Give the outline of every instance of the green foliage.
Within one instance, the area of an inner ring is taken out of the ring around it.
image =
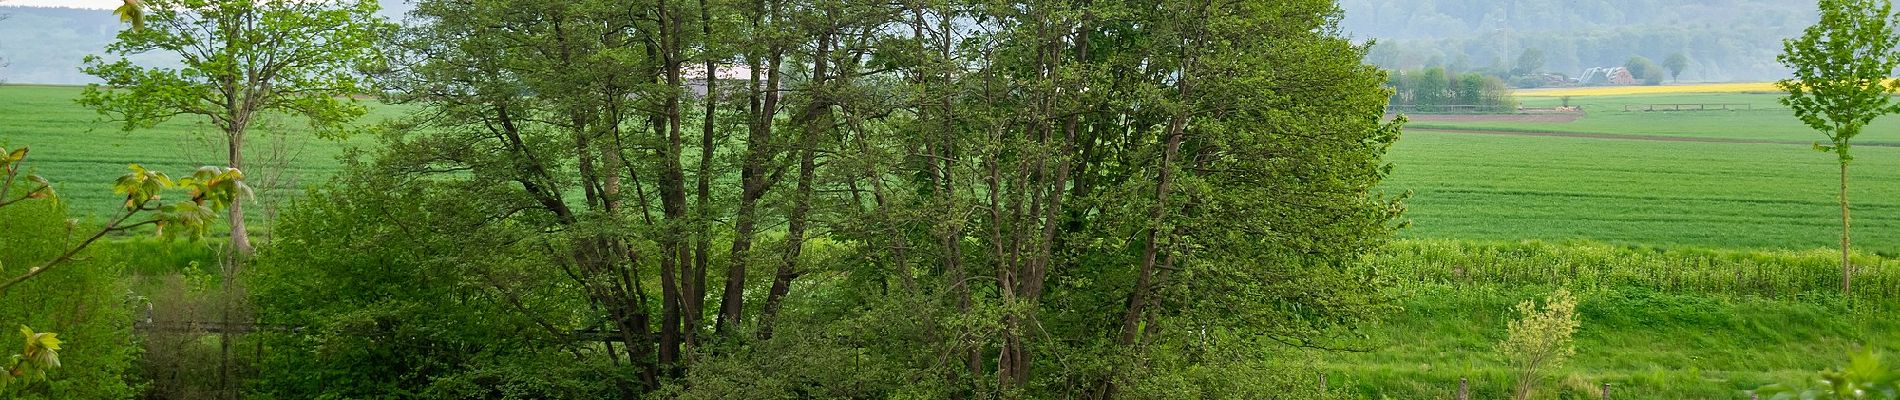
[[[1519,317],[1508,324],[1506,338],[1497,345],[1498,351],[1503,355],[1515,376],[1514,399],[1527,400],[1547,376],[1562,368],[1565,361],[1576,353],[1572,337],[1581,324],[1576,311],[1576,300],[1567,289],[1559,289],[1546,299],[1541,310],[1532,299],[1519,303],[1514,309]]]
[[[1777,86],[1789,93],[1781,102],[1794,110],[1795,116],[1810,128],[1826,135],[1830,141],[1825,144],[1816,143],[1816,148],[1836,154],[1843,165],[1852,160],[1850,153],[1851,141],[1879,116],[1900,112],[1900,106],[1890,98],[1900,89],[1900,84],[1887,79],[1900,64],[1900,16],[1893,13],[1889,0],[1824,0],[1819,3],[1822,19],[1798,37],[1783,42],[1783,53],[1776,59],[1794,71],[1794,78],[1777,81]]]
[[[252,190],[243,181],[244,175],[237,169],[214,166],[202,167],[188,177],[175,180],[160,172],[148,170],[136,163],[129,166],[131,172],[121,177],[114,185],[114,192],[125,196],[124,209],[128,212],[152,211],[158,233],[169,238],[182,237],[195,239],[207,236],[218,212],[230,207],[239,197],[252,197]],[[167,203],[153,207],[147,206],[162,199],[165,190],[184,189],[188,201]]]
[[[1511,72],[1511,76],[1521,76],[1535,74],[1541,72],[1547,62],[1543,50],[1533,48],[1524,50],[1518,57],[1513,65]]]
[[[1393,89],[1389,105],[1400,111],[1431,113],[1457,112],[1464,113],[1475,112],[1494,113],[1511,112],[1515,110],[1517,103],[1511,91],[1501,79],[1473,72],[1455,76],[1449,75],[1445,68],[1429,68],[1422,71],[1410,72],[1402,71],[1391,74],[1387,85]]]
[[[1623,64],[1624,68],[1628,70],[1634,78],[1642,81],[1648,85],[1659,85],[1666,76],[1667,72],[1665,69],[1646,57],[1640,56],[1633,56]]]
[[[263,333],[257,338],[273,349],[263,361],[264,375],[253,391],[274,398],[304,398],[316,392],[341,397],[373,397],[399,393],[445,398],[583,398],[625,378],[604,366],[608,361],[598,357],[577,360],[565,336],[572,325],[585,320],[586,304],[573,301],[564,288],[548,283],[562,272],[535,267],[538,260],[525,255],[540,243],[519,242],[519,233],[496,229],[467,229],[461,221],[478,218],[488,212],[461,190],[428,191],[390,186],[395,178],[354,174],[342,177],[328,190],[311,193],[287,206],[279,220],[272,246],[261,249],[248,281],[261,323],[303,327],[300,331]],[[547,326],[563,327],[552,333]]]
[[[1891,0],[1823,0],[1819,2],[1821,21],[1808,28],[1801,37],[1785,40],[1783,54],[1777,57],[1782,64],[1794,69],[1794,78],[1778,81],[1776,85],[1789,93],[1781,102],[1792,108],[1797,118],[1828,137],[1829,143],[1815,142],[1815,150],[1835,153],[1840,167],[1838,200],[1841,226],[1840,243],[1843,293],[1850,291],[1852,278],[1848,165],[1853,159],[1850,150],[1852,140],[1875,119],[1883,115],[1900,113],[1900,105],[1891,98],[1900,88],[1900,83],[1888,79],[1900,63],[1900,25],[1900,16],[1893,13]]]
[[[9,378],[18,378],[0,388],[0,396],[25,399],[125,399],[135,394],[135,387],[124,378],[136,357],[136,347],[126,322],[132,318],[126,299],[127,283],[118,276],[123,262],[114,252],[92,249],[71,261],[59,264],[55,272],[33,277],[9,288],[0,304],[0,321],[32,327],[33,331],[0,343],[0,354],[15,355],[3,364]],[[84,232],[65,216],[65,203],[48,198],[22,201],[0,208],[0,253],[0,271],[11,277],[29,272],[30,268],[43,266],[68,251]],[[28,185],[16,181],[11,192],[17,195],[31,189]]]
[[[1337,10],[1330,1],[1226,2],[1116,0],[1084,3],[1032,2],[1001,8],[978,2],[687,2],[423,1],[391,49],[403,63],[387,73],[391,98],[421,111],[387,130],[385,147],[284,216],[275,246],[260,254],[257,298],[269,315],[312,330],[280,336],[275,345],[295,349],[258,385],[271,395],[466,392],[429,376],[469,376],[490,383],[493,366],[530,351],[570,355],[579,363],[626,363],[613,382],[621,391],[704,398],[835,397],[855,398],[1050,397],[1155,381],[1219,382],[1237,375],[1199,369],[1202,360],[1240,360],[1282,346],[1324,347],[1354,340],[1354,328],[1393,310],[1357,258],[1392,234],[1401,204],[1373,190],[1389,171],[1382,158],[1399,128],[1379,119],[1388,98],[1382,71],[1361,64],[1365,49],[1336,32]],[[702,62],[760,72],[759,79],[714,79],[719,96],[697,96],[693,72]],[[568,333],[592,329],[617,332],[604,344]],[[1250,381],[1232,391],[1263,394],[1270,385]]]
[[[1662,66],[1667,69],[1671,79],[1680,81],[1680,76],[1683,71],[1689,67],[1690,61],[1689,57],[1685,53],[1677,52],[1672,54],[1662,62]]]
[[[16,381],[29,382],[46,379],[47,371],[61,367],[57,351],[60,349],[60,341],[55,333],[38,333],[23,325],[20,330],[25,342],[20,353],[13,356],[10,364],[0,371],[0,391],[4,390],[6,386]]]
[[[123,123],[123,130],[148,129],[177,115],[202,116],[229,135],[251,125],[254,112],[280,113],[302,118],[318,136],[337,137],[344,135],[346,125],[367,111],[353,96],[370,91],[356,72],[381,60],[370,46],[388,27],[371,15],[378,9],[375,1],[330,2],[209,0],[145,0],[133,8],[144,10],[145,28],[122,31],[107,51],[113,58],[87,56],[85,70],[105,83],[88,85],[79,103]],[[124,58],[147,53],[174,54],[185,62],[180,68],[150,67]]]
[[[1768,385],[1754,391],[1765,399],[1774,400],[1817,399],[1900,399],[1900,370],[1886,366],[1880,353],[1869,348],[1852,355],[1848,365],[1821,372],[1817,379],[1796,384],[1779,383]]]
[[[134,30],[142,30],[144,27],[144,10],[139,0],[124,0],[122,5],[114,10],[113,13],[120,18],[121,21],[130,24]]]

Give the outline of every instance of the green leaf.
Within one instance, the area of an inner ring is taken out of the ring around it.
[[[144,29],[144,13],[141,5],[138,0],[124,0],[123,5],[115,9],[114,13],[119,16],[121,21],[130,24],[135,31]]]

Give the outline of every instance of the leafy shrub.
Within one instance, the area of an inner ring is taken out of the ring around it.
[[[1881,355],[1871,350],[1865,350],[1853,356],[1847,366],[1821,372],[1817,379],[1794,384],[1782,383],[1768,385],[1754,392],[1766,399],[1774,400],[1813,399],[1900,399],[1900,370],[1885,366]]]
[[[137,354],[130,327],[132,320],[127,298],[128,288],[119,273],[122,264],[111,253],[90,250],[55,273],[43,274],[11,288],[0,303],[0,324],[6,333],[25,325],[37,331],[57,332],[63,348],[59,354],[60,368],[50,371],[44,381],[21,381],[4,389],[16,399],[120,399],[132,397],[137,390],[125,378]],[[11,277],[59,256],[82,230],[67,220],[64,205],[55,200],[19,202],[0,208],[0,271]],[[19,335],[0,335],[0,354],[23,354],[25,341]],[[25,192],[16,185],[14,194]]]
[[[1575,354],[1572,336],[1581,323],[1576,312],[1576,301],[1567,289],[1559,289],[1548,297],[1543,308],[1538,308],[1535,301],[1527,300],[1518,304],[1515,308],[1520,317],[1508,324],[1508,337],[1497,346],[1516,375],[1515,398],[1519,400],[1529,399],[1533,391],[1544,377],[1561,366],[1566,359]]]

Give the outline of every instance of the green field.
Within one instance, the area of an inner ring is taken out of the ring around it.
[[[1680,94],[1628,95],[1588,97],[1573,97],[1568,100],[1569,105],[1582,108],[1587,114],[1583,119],[1568,123],[1470,122],[1417,122],[1407,126],[1415,128],[1582,133],[1616,135],[1651,135],[1732,140],[1776,141],[1808,143],[1826,138],[1806,127],[1784,106],[1778,103],[1780,94],[1739,93],[1685,93]],[[1857,139],[1862,144],[1900,145],[1900,118],[1890,117],[1879,120]],[[1746,104],[1752,109],[1735,111],[1625,111],[1625,106],[1639,107],[1653,104]],[[1519,102],[1525,107],[1548,108],[1564,105],[1565,99],[1546,97],[1522,97]]]
[[[1827,251],[1838,242],[1837,168],[1832,155],[1814,151],[1809,144],[1822,136],[1805,128],[1769,94],[1668,94],[1570,98],[1589,113],[1569,123],[1481,122],[1414,122],[1388,159],[1397,167],[1387,187],[1409,191],[1406,238],[1381,258],[1402,286],[1404,314],[1370,333],[1381,346],[1369,352],[1334,355],[1322,362],[1329,379],[1366,398],[1449,398],[1461,377],[1470,380],[1475,398],[1507,398],[1511,379],[1493,351],[1515,302],[1537,298],[1562,285],[1580,293],[1583,326],[1578,335],[1578,354],[1548,387],[1556,398],[1598,398],[1600,384],[1611,383],[1617,398],[1741,398],[1741,390],[1798,379],[1836,363],[1858,345],[1900,350],[1891,313],[1895,288],[1893,255],[1900,247],[1900,147],[1857,147],[1852,186],[1857,245],[1874,276],[1862,275],[1860,283],[1861,301],[1838,298],[1838,259]],[[1623,112],[1624,104],[1743,103],[1756,108],[1749,111],[1671,112]],[[1861,137],[1862,144],[1900,145],[1900,119],[1888,118]],[[1564,99],[1527,97],[1526,107],[1555,107]],[[1525,239],[1555,240],[1547,243],[1516,244]]]
[[[1619,243],[1718,247],[1804,249],[1830,246],[1838,239],[1837,167],[1830,156],[1799,145],[1741,144],[1521,136],[1409,131],[1389,157],[1397,170],[1387,183],[1391,188],[1412,191],[1407,216],[1414,225],[1402,234],[1408,237],[1512,240],[1585,238]],[[1859,249],[1884,252],[1900,251],[1900,184],[1900,148],[1859,147],[1852,189]]]
[[[102,218],[120,203],[111,191],[111,181],[126,173],[128,164],[135,163],[176,176],[186,175],[199,166],[224,164],[222,136],[201,117],[182,116],[154,128],[125,133],[120,125],[75,103],[80,87],[8,85],[0,87],[0,146],[9,148],[30,147],[29,169],[55,183],[55,189],[75,213]],[[340,143],[301,134],[302,128],[294,123],[277,123],[272,127],[253,130],[248,142],[250,163],[246,169],[253,187],[259,191],[260,200],[273,201],[301,191],[295,189],[324,179],[338,168],[337,158],[348,144],[373,143],[373,139],[359,137]],[[395,114],[392,107],[377,107],[369,119],[374,120]]]
[[[1407,215],[1414,223],[1406,237],[1510,240],[1580,238],[1628,244],[1741,248],[1808,249],[1838,244],[1837,168],[1832,155],[1813,151],[1811,144],[1822,135],[1808,130],[1776,102],[1778,95],[1730,93],[1574,97],[1569,102],[1588,111],[1583,119],[1566,123],[1436,121],[1413,122],[1389,158],[1398,168],[1387,184],[1392,188],[1414,192]],[[1900,148],[1858,146],[1851,174],[1857,244],[1861,250],[1889,254],[1900,250],[1900,184]],[[1695,104],[1740,103],[1757,107],[1750,111],[1653,112],[1623,111],[1624,104]],[[1900,145],[1900,118],[1887,118],[1859,138],[1862,144]],[[1527,107],[1554,107],[1564,100],[1556,98],[1525,98]],[[1600,137],[1536,136],[1550,133],[1591,135]]]
[[[1397,168],[1386,186],[1395,192],[1412,191],[1407,217],[1412,223],[1404,237],[1498,240],[1545,239],[1586,239],[1625,244],[1743,248],[1810,249],[1835,244],[1837,209],[1833,200],[1836,171],[1830,157],[1799,144],[1744,144],[1529,136],[1443,132],[1430,129],[1517,130],[1609,134],[1635,134],[1779,141],[1810,141],[1819,135],[1803,130],[1785,110],[1775,110],[1773,94],[1685,94],[1572,98],[1591,113],[1572,123],[1416,122],[1389,156]],[[78,87],[0,86],[0,143],[10,147],[31,146],[34,171],[52,180],[74,211],[97,217],[117,205],[108,185],[133,162],[177,174],[222,160],[212,128],[189,117],[131,134],[72,102]],[[1854,175],[1856,242],[1869,252],[1900,253],[1900,185],[1884,184],[1900,180],[1900,148],[1860,147]],[[283,176],[256,184],[274,189],[259,193],[268,202],[295,195],[294,188],[319,181],[337,168],[336,159],[346,146],[374,143],[366,134],[342,143],[297,134],[295,124],[282,124],[283,135],[261,135],[253,151],[268,153],[280,146],[292,157],[286,167],[253,166],[252,175]],[[1766,110],[1735,112],[1621,112],[1621,103],[1751,103]],[[1900,142],[1900,120],[1889,120],[1863,138]],[[397,115],[395,108],[378,107],[371,120]],[[1529,106],[1547,106],[1559,99],[1526,98]]]

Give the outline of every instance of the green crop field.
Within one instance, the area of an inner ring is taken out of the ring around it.
[[[30,147],[29,170],[54,182],[57,191],[75,213],[102,218],[120,204],[111,191],[111,181],[126,173],[128,164],[135,163],[176,176],[188,175],[196,167],[224,163],[222,136],[201,117],[182,116],[155,128],[126,132],[117,124],[73,102],[81,91],[80,87],[8,85],[0,87],[0,148]],[[300,191],[295,189],[324,179],[337,169],[337,159],[348,145],[373,143],[373,138],[357,137],[344,142],[324,140],[300,133],[300,125],[286,121],[268,129],[254,129],[248,141],[250,164],[245,168],[263,200],[272,201]],[[396,115],[392,107],[376,107],[367,121]]]
[[[1833,200],[1836,170],[1829,156],[1802,145],[1684,142],[1443,132],[1444,128],[1617,134],[1621,132],[1676,136],[1788,141],[1811,140],[1819,134],[1803,131],[1785,110],[1730,112],[1621,112],[1620,103],[1744,102],[1774,108],[1773,94],[1678,94],[1571,98],[1592,111],[1586,118],[1570,123],[1415,123],[1389,156],[1397,169],[1386,185],[1390,191],[1412,191],[1407,217],[1412,223],[1404,237],[1499,240],[1542,239],[1589,239],[1615,243],[1714,247],[1808,249],[1834,244],[1837,210]],[[222,159],[212,128],[188,117],[132,134],[71,101],[80,91],[76,87],[0,86],[0,142],[9,147],[31,146],[34,171],[54,181],[71,208],[85,215],[102,215],[116,205],[108,184],[134,162],[176,174]],[[1867,251],[1900,252],[1900,186],[1880,183],[1900,181],[1900,148],[1868,146],[1858,149],[1854,193],[1858,241]],[[281,135],[264,134],[254,150],[268,153],[279,147],[292,157],[286,168],[254,168],[284,171],[263,195],[268,201],[294,195],[297,187],[320,181],[337,168],[336,158],[348,147],[374,143],[366,136],[339,143],[297,134],[295,124],[282,124]],[[1900,131],[1884,128],[1868,132],[1868,140],[1900,139]],[[394,107],[378,106],[371,120],[398,115]],[[1561,99],[1526,98],[1533,107]]]
[[[1390,189],[1412,191],[1407,216],[1414,225],[1403,234],[1414,238],[1537,239],[1583,238],[1633,244],[1802,249],[1830,246],[1838,238],[1837,167],[1830,155],[1797,145],[1709,143],[1522,136],[1415,131],[1407,133],[1389,158],[1397,169],[1387,183]],[[1868,251],[1900,252],[1900,184],[1900,152],[1898,148],[1866,147],[1857,149],[1854,179],[1864,184],[1852,186],[1858,242]]]
[[[1567,100],[1569,105],[1581,108],[1588,115],[1577,121],[1565,123],[1480,122],[1453,122],[1423,121],[1410,124],[1411,128],[1581,133],[1613,135],[1646,135],[1700,138],[1808,143],[1826,138],[1803,125],[1785,106],[1778,103],[1779,94],[1746,93],[1686,93],[1682,94],[1664,94],[1573,97]],[[1879,119],[1857,140],[1865,144],[1900,145],[1900,118]],[[1658,104],[1744,104],[1750,109],[1731,111],[1625,111],[1626,105],[1633,108]],[[1547,108],[1563,105],[1566,99],[1549,97],[1524,97],[1519,100],[1524,107]]]

